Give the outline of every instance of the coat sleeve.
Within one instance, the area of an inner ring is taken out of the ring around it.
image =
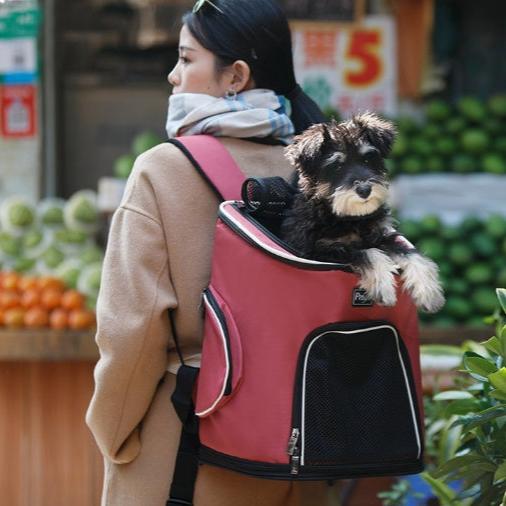
[[[100,450],[105,457],[118,464],[131,462],[139,453],[141,444],[140,433],[143,419],[151,403],[158,385],[165,372],[167,364],[167,350],[172,341],[167,309],[176,307],[176,299],[170,279],[168,255],[164,234],[153,193],[149,191],[149,184],[143,184],[146,175],[142,169],[143,162],[142,157],[136,163],[122,204],[114,214],[111,224],[102,275],[101,287],[97,303],[97,328],[96,341],[101,355],[94,372],[95,390],[85,419],[94,436]]]

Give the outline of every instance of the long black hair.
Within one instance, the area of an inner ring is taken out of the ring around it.
[[[249,65],[256,87],[270,89],[279,95],[283,95],[290,100],[292,112],[291,117],[297,135],[312,124],[323,122],[326,118],[315,102],[307,96],[296,82],[294,71],[290,28],[286,16],[276,0],[211,0],[212,4],[206,1],[196,13],[189,12],[184,15],[182,20],[199,43],[215,55],[219,69],[229,66],[237,60],[243,60]]]

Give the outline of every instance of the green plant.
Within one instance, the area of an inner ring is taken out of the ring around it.
[[[432,407],[433,422],[428,427],[427,440],[434,436],[438,444],[433,442],[428,445],[429,452],[437,463],[435,470],[425,472],[423,476],[443,506],[506,506],[506,327],[504,320],[506,309],[506,289],[496,289],[500,307],[488,322],[496,324],[496,335],[482,343],[466,343],[462,364],[465,377],[459,379],[454,390],[441,392],[434,396],[433,401],[436,405]],[[458,480],[461,484],[458,494],[447,485]]]

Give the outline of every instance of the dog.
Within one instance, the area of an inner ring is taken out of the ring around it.
[[[374,302],[390,307],[396,303],[396,274],[400,274],[404,289],[409,292],[418,308],[428,312],[436,312],[443,306],[445,301],[438,277],[438,267],[434,262],[421,254],[394,228],[394,222],[387,204],[389,184],[384,160],[388,156],[396,135],[395,126],[372,113],[366,112],[340,123],[333,121],[314,125],[295,138],[293,143],[285,149],[285,155],[294,167],[298,176],[298,189],[281,225],[280,238],[305,258],[326,262],[348,264],[360,278],[359,285]]]

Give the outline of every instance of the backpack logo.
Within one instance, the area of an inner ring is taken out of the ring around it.
[[[374,304],[373,303],[372,299],[368,296],[365,290],[361,288],[355,288],[353,291],[352,302],[352,306],[371,306]]]

